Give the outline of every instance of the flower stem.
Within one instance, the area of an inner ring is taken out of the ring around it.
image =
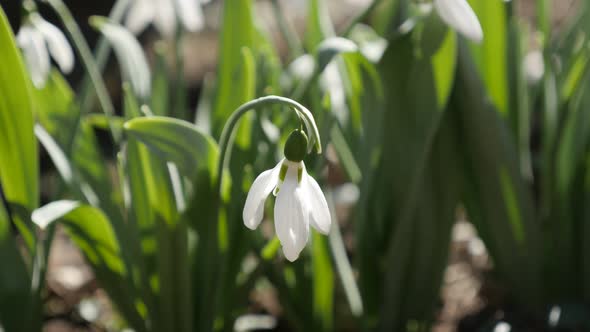
[[[115,113],[113,104],[101,75],[99,68],[93,57],[91,50],[71,13],[62,0],[43,0],[48,3],[60,18],[72,40],[77,51],[95,89],[100,105],[107,117],[112,117]],[[113,138],[116,143],[120,142],[121,133],[109,121],[109,125]]]

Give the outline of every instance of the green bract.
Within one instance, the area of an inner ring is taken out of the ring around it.
[[[284,150],[284,154],[287,160],[295,162],[299,162],[303,160],[306,154],[308,141],[307,136],[304,131],[300,130],[294,130],[289,136],[285,144]]]

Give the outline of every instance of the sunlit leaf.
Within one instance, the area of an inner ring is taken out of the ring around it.
[[[508,40],[506,10],[507,4],[502,1],[474,0],[469,0],[470,4],[477,16],[482,26],[484,36],[482,44],[473,44],[471,48],[479,72],[484,82],[489,95],[494,105],[499,112],[507,117],[509,110],[508,72],[507,61],[507,44]]]
[[[168,161],[174,162],[186,175],[190,176],[194,175],[197,170],[202,169],[215,170],[218,156],[218,149],[214,140],[191,123],[181,120],[155,116],[151,117],[136,118],[125,123],[125,132],[147,145],[152,151]]]
[[[70,87],[63,77],[59,72],[54,70],[49,77],[45,85],[42,90],[33,89],[35,113],[39,122],[56,141],[60,147],[66,151],[70,150],[80,111],[74,103],[74,94]]]
[[[313,256],[312,263],[314,275],[313,282],[313,306],[314,314],[318,323],[317,331],[330,331],[333,329],[334,319],[334,273],[328,249],[328,241],[326,237],[318,233],[314,230],[312,233],[312,248]]]
[[[32,87],[15,44],[14,37],[4,13],[0,10],[0,43],[3,49],[0,53],[0,109],[0,178],[7,200],[12,204],[18,204],[31,210],[37,207],[39,199],[37,146],[33,131],[33,108],[29,91]]]
[[[237,0],[228,5],[224,5],[220,41],[220,51],[216,95],[213,104],[213,132],[215,136],[219,135],[225,122],[236,108],[254,97],[249,83],[251,79],[248,75],[248,62],[244,62],[244,57],[243,48],[248,48],[252,51],[255,43],[256,31],[253,20],[251,0]],[[244,122],[249,120],[245,118]]]
[[[146,331],[145,324],[137,310],[135,304],[137,300],[126,269],[119,243],[109,220],[99,209],[73,201],[55,201],[35,210],[33,214],[34,222],[40,227],[46,227],[55,222],[60,221],[65,228],[66,232],[81,251],[91,266],[98,279],[118,308],[123,313],[129,324],[139,331]]]

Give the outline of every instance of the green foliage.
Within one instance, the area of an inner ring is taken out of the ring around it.
[[[515,14],[514,1],[468,0],[483,28],[482,44],[470,43],[446,25],[435,10],[427,11],[423,1],[376,0],[341,30],[332,25],[325,0],[309,0],[302,39],[291,28],[278,2],[272,5],[290,53],[282,54],[259,24],[253,0],[227,0],[222,3],[217,73],[205,77],[194,124],[190,122],[183,54],[183,30],[170,40],[156,42],[153,69],[135,37],[119,23],[126,0],[119,0],[110,19],[94,17],[90,22],[106,37],[94,57],[62,0],[46,0],[62,20],[87,74],[80,94],[54,69],[42,90],[32,87],[5,15],[0,11],[0,158],[0,325],[7,331],[40,331],[43,312],[41,297],[50,245],[58,223],[78,246],[123,319],[123,326],[138,331],[233,331],[235,322],[253,310],[252,292],[275,293],[289,327],[296,331],[426,331],[434,321],[457,209],[465,210],[494,262],[494,277],[506,290],[506,300],[554,327],[588,326],[583,303],[590,301],[590,96],[587,92],[590,75],[590,7],[583,2],[577,16],[563,32],[552,31],[548,1],[538,1],[538,32],[528,27]],[[292,131],[305,131],[310,144],[297,144],[296,158],[321,185],[332,213],[332,228],[328,237],[312,231],[308,247],[293,264],[282,258],[280,241],[266,231],[272,203],[263,206],[262,230],[252,232],[242,225],[244,203],[254,179],[282,159]],[[100,72],[108,55],[106,41],[114,48],[122,75],[122,109],[118,117]],[[51,203],[39,208],[39,153],[35,136],[55,168],[44,174],[53,185],[42,189]],[[530,73],[530,40],[538,35],[543,73]],[[341,188],[356,188],[359,197],[347,202],[337,200]],[[563,318],[551,324],[547,308],[559,307]],[[92,112],[92,93],[96,94],[103,114]],[[338,220],[347,204],[354,206],[347,220]],[[497,328],[499,322],[491,318],[481,330]],[[101,131],[109,131],[113,140],[99,139]]]
[[[38,271],[27,265],[13,236],[13,225],[17,228],[20,234],[25,241],[27,258],[35,257],[34,250],[36,243],[29,218],[30,212],[37,207],[39,201],[37,145],[33,131],[33,104],[31,100],[31,85],[15,43],[14,37],[4,12],[0,9],[0,42],[3,46],[0,55],[1,66],[0,67],[0,182],[3,193],[0,213],[0,321],[6,330],[15,331],[32,331],[40,329],[39,304],[39,284],[32,284],[32,280]]]
[[[25,71],[24,66],[16,46],[10,26],[3,12],[0,15],[0,41],[4,47],[0,55],[0,59],[3,64],[0,70],[0,136],[0,178],[6,198],[10,203],[24,208],[30,211],[38,206],[39,197],[38,180],[38,164],[37,147],[33,131],[33,106],[30,96],[31,84]],[[22,218],[19,223],[27,223]]]

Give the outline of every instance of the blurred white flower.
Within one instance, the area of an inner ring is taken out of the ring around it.
[[[161,34],[167,37],[172,37],[176,30],[178,18],[185,29],[192,32],[201,30],[204,26],[204,14],[200,5],[209,1],[197,0],[134,0],[128,11],[125,24],[133,33],[138,34],[145,30],[145,29],[151,22]]]
[[[342,75],[339,69],[339,63],[336,61],[331,61],[325,68],[320,77],[319,82],[321,88],[325,91],[329,93],[330,103],[333,112],[339,123],[345,126],[347,122],[349,111],[347,104],[345,87]]]
[[[483,39],[483,32],[479,21],[476,15],[466,0],[434,0],[434,6],[442,20],[452,28],[474,42],[481,42]]]
[[[543,54],[540,50],[534,50],[527,53],[523,61],[524,69],[525,76],[528,82],[532,84],[536,83],[542,79],[545,71],[545,68]]]
[[[62,72],[67,74],[72,71],[74,64],[74,55],[72,49],[63,33],[57,27],[43,19],[38,13],[34,12],[29,14],[17,35],[17,43],[23,52],[24,59],[34,84],[38,88],[43,88],[46,82],[50,71],[50,55],[55,61]]]
[[[264,203],[271,192],[275,193],[276,198],[274,212],[275,231],[281,243],[285,257],[290,261],[296,260],[308,241],[310,224],[320,232],[328,235],[331,224],[331,217],[325,197],[318,183],[307,173],[303,161],[295,162],[283,159],[273,168],[262,173],[256,178],[249,191],[243,212],[244,225],[253,230],[263,221]]]

